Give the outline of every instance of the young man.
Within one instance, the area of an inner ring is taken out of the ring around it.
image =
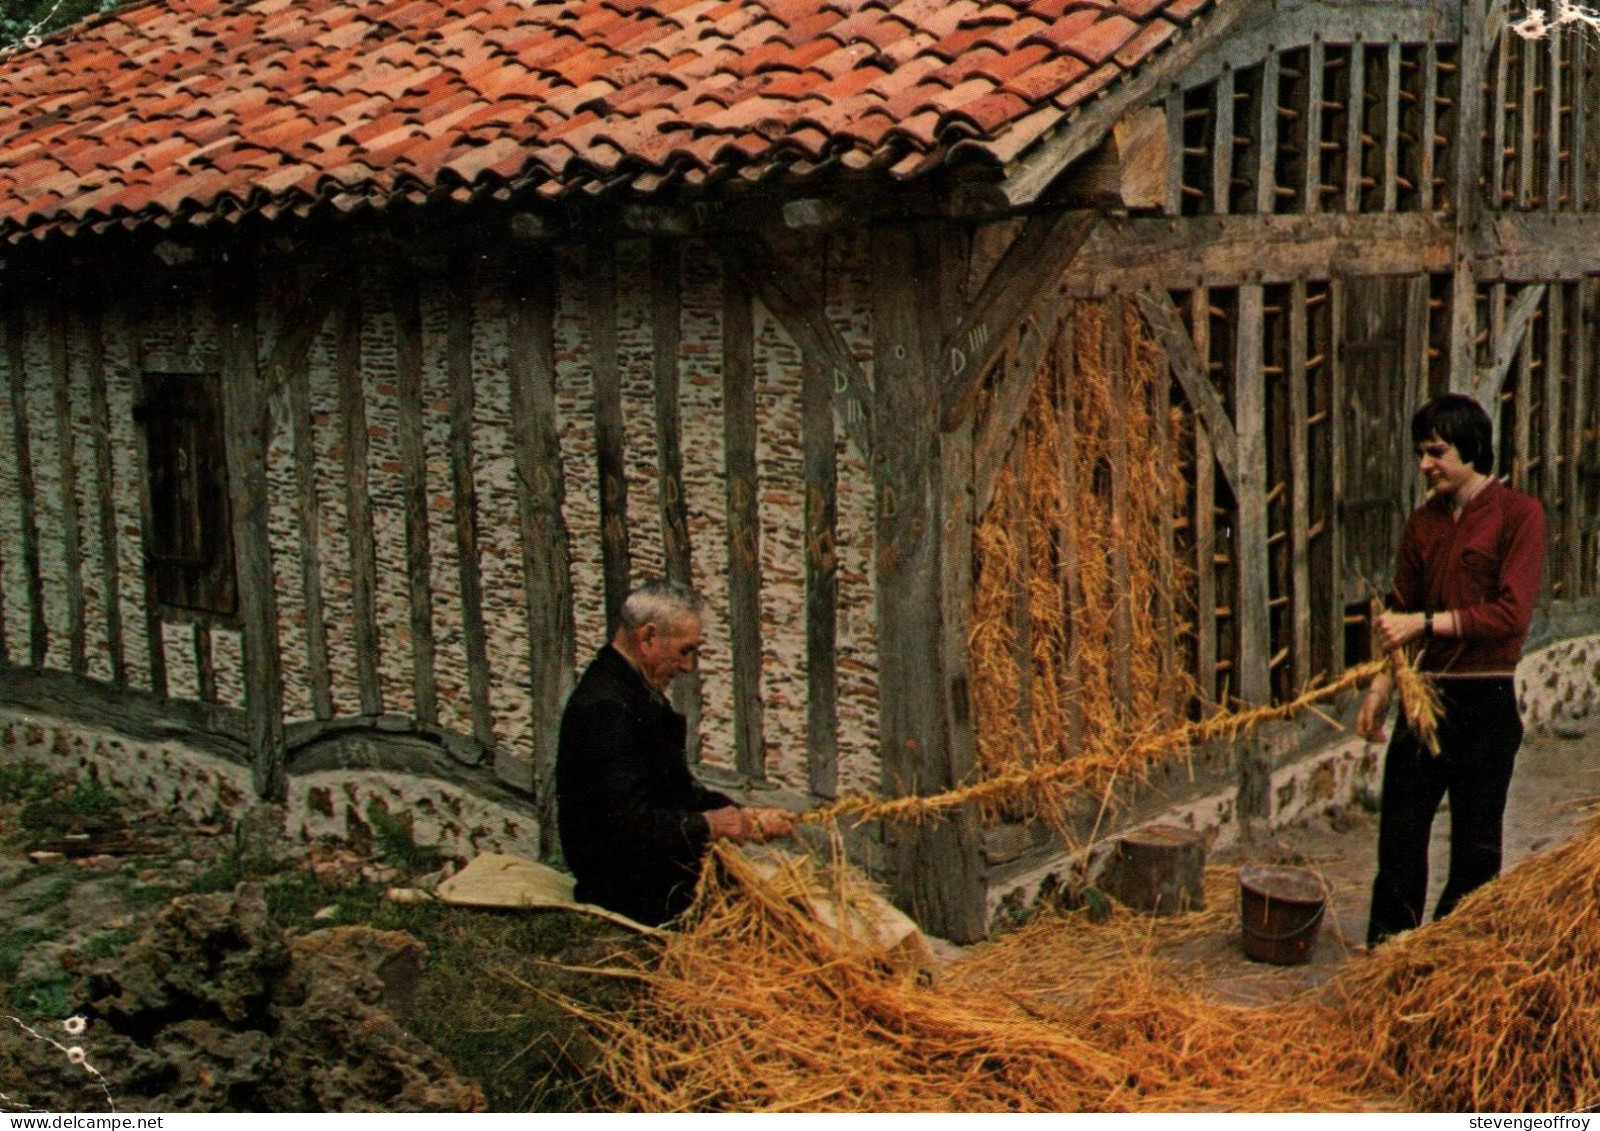
[[[729,797],[701,786],[689,773],[686,757],[686,722],[664,698],[674,678],[695,668],[701,641],[702,599],[680,585],[658,582],[637,589],[624,601],[618,631],[586,670],[565,707],[561,724],[556,772],[557,801],[563,854],[577,881],[575,897],[621,913],[647,925],[658,925],[682,913],[691,902],[703,855],[711,839],[762,840],[790,834],[794,818],[782,809],[740,808]]]
[[[1438,679],[1443,702],[1437,757],[1420,744],[1402,714],[1387,751],[1383,775],[1378,857],[1369,924],[1368,947],[1421,923],[1426,900],[1431,823],[1445,794],[1451,801],[1449,878],[1435,910],[1435,919],[1446,915],[1464,895],[1498,875],[1501,861],[1502,819],[1514,761],[1523,733],[1512,680],[1539,591],[1546,541],[1546,519],[1538,501],[1493,479],[1492,425],[1484,410],[1471,398],[1451,393],[1428,402],[1413,417],[1411,430],[1420,469],[1432,489],[1426,502],[1410,516],[1399,547],[1390,610],[1378,616],[1375,628],[1384,649],[1421,646],[1420,668]],[[1393,685],[1387,674],[1375,679],[1360,708],[1356,729],[1369,741],[1381,741]]]

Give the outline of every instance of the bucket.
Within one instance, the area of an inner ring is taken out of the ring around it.
[[[1244,952],[1249,958],[1277,965],[1297,965],[1309,962],[1326,906],[1326,894],[1321,880],[1313,873],[1301,868],[1267,865],[1246,865],[1239,873]]]

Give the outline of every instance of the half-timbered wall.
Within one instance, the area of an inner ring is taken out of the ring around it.
[[[565,666],[565,686],[605,640],[622,590],[650,576],[686,575],[711,601],[701,673],[681,704],[703,720],[697,754],[706,764],[824,795],[878,786],[872,474],[853,434],[864,414],[845,405],[846,379],[829,367],[810,379],[789,333],[707,243],[636,239],[582,246],[519,244],[506,256],[358,257],[336,274],[262,270],[256,347],[271,423],[264,459],[267,536],[284,723],[356,721],[476,738],[478,749],[532,762],[554,727],[535,690]],[[8,394],[0,400],[0,589],[5,663],[67,671],[165,696],[247,708],[243,612],[215,615],[154,608],[147,599],[143,541],[149,503],[136,401],[142,372],[218,374],[225,364],[220,323],[202,273],[177,271],[157,302],[79,309],[70,295],[11,306],[3,348]],[[808,281],[843,350],[867,356],[871,330],[866,254],[859,239],[817,239]],[[529,608],[569,584],[567,637],[533,630]],[[512,318],[522,275],[541,274],[542,314]],[[566,546],[545,545],[523,510],[548,508]],[[566,580],[525,585],[533,565],[564,556]],[[541,425],[519,402],[541,381],[550,414]],[[546,424],[556,463],[537,448]],[[543,340],[549,366],[525,358]],[[826,641],[827,671],[810,672]]]

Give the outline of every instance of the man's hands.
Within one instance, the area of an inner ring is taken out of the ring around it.
[[[1389,711],[1391,695],[1391,690],[1388,685],[1374,682],[1363,698],[1356,721],[1357,733],[1363,738],[1372,742],[1386,742],[1386,735],[1383,726]]]
[[[1423,636],[1425,619],[1422,613],[1385,612],[1378,615],[1374,623],[1379,642],[1386,651],[1402,647]]]
[[[743,808],[728,806],[704,812],[713,839],[726,839],[737,843],[758,842],[789,836],[794,829],[794,815],[780,808]]]

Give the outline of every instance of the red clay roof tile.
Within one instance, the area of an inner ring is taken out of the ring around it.
[[[0,235],[11,238],[244,215],[306,215],[323,200],[344,211],[389,199],[472,198],[525,188],[551,198],[621,183],[652,193],[676,184],[705,189],[732,175],[755,182],[787,167],[793,175],[836,166],[911,178],[939,165],[953,144],[1006,165],[1062,122],[1064,113],[1142,64],[1216,0],[166,0],[113,11],[0,61]]]

